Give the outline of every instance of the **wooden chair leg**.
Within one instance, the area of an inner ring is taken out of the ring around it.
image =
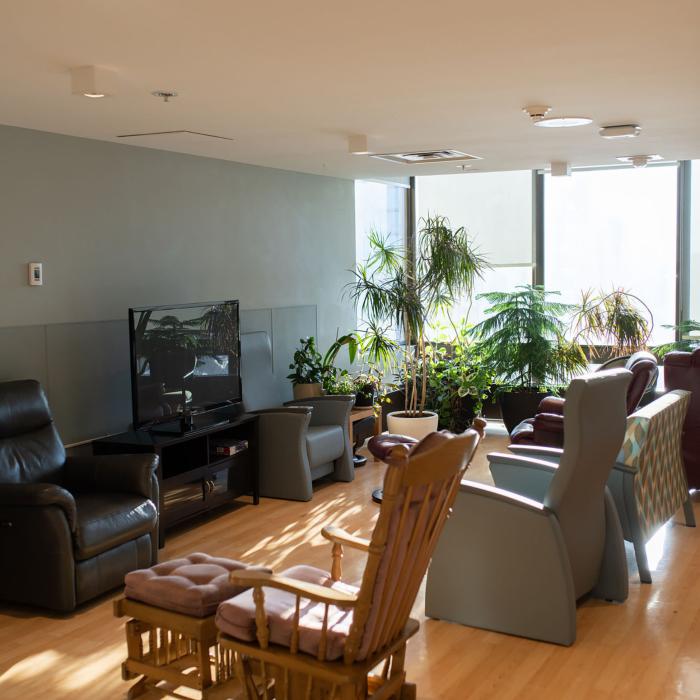
[[[140,696],[144,694],[148,691],[147,681],[147,677],[143,677],[134,684],[134,685],[130,687],[127,693],[127,700],[131,700]]]
[[[202,690],[211,687],[212,683],[210,659],[209,654],[209,647],[207,643],[201,640],[197,641],[197,659],[200,669],[201,686]]]
[[[415,684],[411,683],[404,683],[401,689],[400,700],[417,700],[417,688]]]
[[[696,521],[693,508],[693,504],[690,495],[689,495],[683,505],[686,526],[691,527],[696,527]]]

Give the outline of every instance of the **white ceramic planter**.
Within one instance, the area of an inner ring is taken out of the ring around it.
[[[388,432],[394,434],[406,435],[420,440],[428,434],[438,429],[438,415],[430,411],[424,411],[423,414],[415,417],[406,417],[403,411],[389,413],[387,416],[387,422]]]

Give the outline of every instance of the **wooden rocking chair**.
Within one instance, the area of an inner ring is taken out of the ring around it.
[[[220,605],[216,616],[221,650],[229,651],[246,700],[329,700],[390,699],[411,700],[416,698],[416,686],[406,682],[404,663],[407,640],[419,630],[418,621],[408,618],[432,554],[458,490],[461,478],[477,447],[479,434],[472,429],[458,436],[434,432],[412,448],[398,444],[387,457],[383,503],[370,541],[329,526],[323,529],[323,536],[332,542],[332,567],[330,573],[307,566],[295,566],[278,575],[251,571],[231,572],[231,581],[251,589]],[[368,553],[366,567],[359,588],[340,582],[343,545]]]

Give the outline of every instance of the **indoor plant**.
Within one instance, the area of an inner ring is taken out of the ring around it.
[[[349,286],[350,294],[356,306],[367,321],[378,325],[387,323],[401,332],[404,341],[400,375],[403,379],[404,409],[388,415],[388,431],[420,437],[437,428],[438,417],[435,412],[425,410],[427,397],[427,327],[429,319],[439,311],[450,306],[459,298],[472,293],[475,278],[480,277],[487,266],[483,258],[477,254],[464,227],[452,229],[448,220],[440,215],[420,220],[421,227],[417,237],[415,255],[405,247],[391,244],[374,230],[369,233],[370,256],[354,270],[355,279]]]
[[[607,293],[602,291],[594,292],[590,290],[582,291],[580,304],[574,308],[572,327],[574,340],[587,345],[591,357],[603,359],[630,355],[646,348],[653,328],[653,317],[649,308],[640,298],[620,288]]]
[[[312,336],[300,339],[300,347],[294,352],[293,361],[289,366],[292,371],[287,377],[292,383],[294,399],[301,399],[321,395],[322,391],[323,371],[323,360],[316,347],[315,338]]]
[[[509,432],[522,420],[535,414],[540,401],[546,395],[586,368],[587,362],[580,345],[565,338],[566,325],[563,318],[572,313],[573,306],[551,299],[560,293],[545,290],[542,286],[524,285],[511,292],[492,292],[479,295],[491,304],[485,311],[487,317],[472,329],[477,345],[498,381],[498,398],[504,423]]]
[[[662,327],[675,330],[678,340],[655,347],[653,351],[660,361],[664,356],[670,352],[677,351],[691,352],[700,347],[700,322],[692,320],[687,320],[675,325],[666,325]]]

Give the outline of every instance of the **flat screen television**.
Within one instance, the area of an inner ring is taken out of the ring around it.
[[[151,427],[157,424],[179,422],[190,427],[195,416],[241,402],[239,301],[232,300],[168,306],[143,307],[129,309],[133,422],[135,429]]]

